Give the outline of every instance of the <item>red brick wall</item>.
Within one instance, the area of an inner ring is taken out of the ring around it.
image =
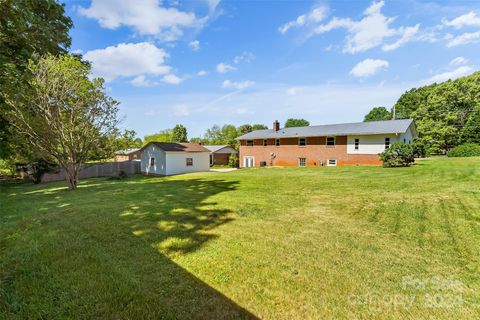
[[[230,154],[213,153],[213,164],[216,165],[228,165],[229,159]]]
[[[273,152],[276,156],[273,161],[273,166],[298,166],[299,158],[307,158],[307,166],[320,166],[322,161],[326,166],[328,159],[337,159],[337,165],[381,165],[382,163],[377,154],[347,154],[347,136],[337,136],[335,139],[335,146],[326,146],[326,137],[307,137],[307,146],[298,146],[298,138],[284,138],[280,139],[280,146],[275,146],[275,139],[268,139],[268,145],[264,148],[262,139],[254,140],[254,147],[248,147],[245,140],[241,140],[240,147],[240,167],[243,167],[243,156],[255,156],[255,166],[259,166],[261,161],[265,161],[270,166],[270,154]]]
[[[140,151],[136,151],[136,152],[128,154],[129,155],[115,155],[114,160],[114,161],[119,162],[134,160],[140,160],[141,158],[141,153]],[[136,155],[136,157],[133,156]]]

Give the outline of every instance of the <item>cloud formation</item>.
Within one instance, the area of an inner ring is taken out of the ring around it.
[[[222,88],[231,88],[239,90],[242,90],[250,87],[254,85],[256,83],[253,81],[248,80],[244,81],[234,82],[229,80],[225,80],[222,84]]]
[[[236,70],[236,67],[234,67],[226,63],[222,63],[224,62],[217,64],[216,69],[218,73],[223,74],[227,73],[228,72]]]
[[[379,71],[386,70],[389,66],[389,62],[385,60],[375,59],[365,59],[354,66],[354,67],[350,72],[351,75],[355,77],[366,78],[371,76],[379,72]]]

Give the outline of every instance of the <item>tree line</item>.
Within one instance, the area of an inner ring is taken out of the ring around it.
[[[417,88],[413,88],[402,94],[393,107],[389,110],[385,107],[375,107],[365,116],[364,121],[388,120],[393,118],[398,119],[414,119],[420,136],[415,142],[417,149],[424,154],[444,154],[456,146],[468,143],[480,144],[480,72],[476,72],[471,75],[441,83],[437,83]]]

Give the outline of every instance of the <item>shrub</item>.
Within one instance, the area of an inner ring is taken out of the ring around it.
[[[379,154],[380,158],[383,162],[383,167],[403,167],[410,166],[410,164],[414,162],[414,153],[413,146],[409,144],[406,144],[402,142],[396,142],[391,145],[388,149]]]
[[[38,184],[41,182],[42,178],[45,173],[54,171],[55,166],[56,165],[52,163],[44,160],[43,159],[39,159],[39,160],[32,162],[26,166],[27,170],[28,177],[34,184]]]
[[[237,155],[234,153],[232,153],[231,155],[230,153],[228,165],[233,168],[239,167],[238,166],[238,162]]]
[[[465,143],[467,144],[460,145],[452,149],[447,153],[448,157],[469,157],[480,156],[480,145],[472,143]]]

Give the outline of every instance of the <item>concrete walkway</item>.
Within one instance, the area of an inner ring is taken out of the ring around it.
[[[213,168],[209,170],[212,172],[229,172],[237,170],[237,168],[221,168],[213,169]]]

